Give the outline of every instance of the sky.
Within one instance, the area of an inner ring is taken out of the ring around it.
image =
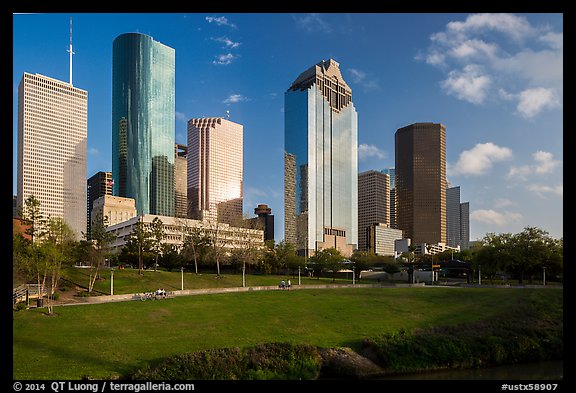
[[[283,208],[284,94],[299,74],[322,60],[333,59],[339,63],[342,76],[352,90],[352,98],[358,114],[358,172],[395,167],[394,134],[399,128],[418,122],[443,123],[446,128],[447,178],[451,186],[460,186],[461,201],[470,203],[470,240],[480,239],[488,233],[518,233],[528,226],[541,228],[555,238],[563,238],[563,13],[490,14],[438,13],[147,13],[125,14],[101,13],[13,14],[13,194],[16,195],[17,159],[17,117],[18,85],[25,71],[69,82],[70,16],[73,23],[73,85],[88,92],[87,178],[99,171],[111,171],[112,46],[114,38],[126,32],[141,32],[175,49],[176,63],[175,142],[186,144],[186,124],[190,118],[227,116],[244,127],[244,213],[254,217],[254,208],[261,203],[267,203],[275,217],[275,241],[283,240]]]

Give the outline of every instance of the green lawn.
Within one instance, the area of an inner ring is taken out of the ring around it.
[[[525,298],[531,297],[562,310],[563,291],[551,289],[511,289],[418,287],[412,288],[375,288],[315,289],[288,291],[262,291],[186,296],[158,301],[138,302],[133,301],[114,303],[54,307],[55,316],[47,316],[44,309],[33,309],[14,312],[13,327],[13,379],[80,379],[87,376],[98,379],[122,376],[138,367],[153,363],[167,356],[210,348],[243,347],[269,342],[305,343],[325,347],[349,346],[357,349],[363,338],[376,336],[383,333],[428,326],[440,326],[494,317],[513,309]]]
[[[182,275],[181,271],[175,272],[145,270],[141,276],[137,269],[114,269],[114,294],[126,294],[153,291],[162,287],[168,291],[182,289]],[[188,290],[192,289],[242,287],[242,275],[225,273],[218,277],[213,273],[202,273],[197,275],[192,272],[185,271],[183,275],[184,281],[184,289]],[[293,285],[298,284],[298,275],[282,275],[245,274],[246,286],[274,286],[279,284],[282,279],[291,279]],[[62,267],[62,277],[72,281],[87,288],[90,276],[90,269],[70,267]],[[94,289],[105,294],[110,294],[110,286],[111,271],[107,268],[100,271],[100,279],[96,281]],[[300,279],[301,285],[312,284],[334,284],[333,278],[329,277],[312,278],[301,275]],[[335,283],[352,284],[352,277],[350,272],[349,278],[337,278]],[[365,283],[372,283],[375,281],[364,280]]]

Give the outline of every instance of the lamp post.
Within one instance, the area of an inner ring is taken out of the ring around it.
[[[298,266],[298,283],[299,287],[301,285],[300,274],[300,266]]]
[[[543,266],[543,284],[545,287],[546,283],[546,268],[547,267]]]
[[[182,265],[181,270],[181,290],[184,290],[184,280],[183,271],[184,269]]]
[[[478,280],[480,286],[481,284],[481,265],[479,265],[478,268]]]
[[[111,284],[110,291],[110,295],[112,295],[114,294],[113,290],[114,274],[114,270],[112,267],[110,272],[111,274],[110,286]]]
[[[352,266],[352,284],[355,285],[355,266]]]
[[[245,263],[244,261],[242,268],[242,287],[245,287]]]

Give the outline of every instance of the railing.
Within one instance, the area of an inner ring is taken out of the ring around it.
[[[41,296],[39,296],[40,290],[40,286],[37,284],[23,284],[13,289],[13,304],[15,304],[24,301],[28,302],[29,299],[33,298],[37,298],[47,296],[49,293],[47,286],[45,286]]]

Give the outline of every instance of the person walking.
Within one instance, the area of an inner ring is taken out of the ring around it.
[[[288,279],[287,286],[287,287],[290,291],[291,285],[291,281],[292,280]]]
[[[280,284],[280,288],[283,289],[285,289],[285,284],[286,286],[284,279],[282,279]]]

